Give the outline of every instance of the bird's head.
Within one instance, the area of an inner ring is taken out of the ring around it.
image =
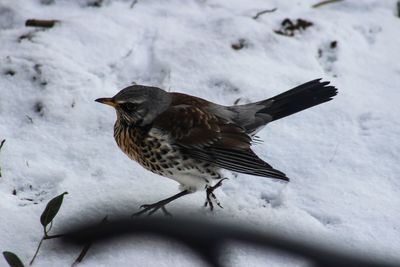
[[[119,119],[130,125],[144,126],[150,124],[155,118],[157,116],[167,109],[171,102],[171,97],[168,93],[161,89],[156,87],[151,87],[139,85],[134,85],[123,89],[113,97],[109,98],[99,98],[94,101],[114,107],[117,113],[118,119]]]

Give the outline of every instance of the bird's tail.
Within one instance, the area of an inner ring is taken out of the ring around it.
[[[257,113],[264,113],[269,115],[272,117],[271,121],[277,120],[309,108],[331,100],[337,93],[337,89],[333,86],[329,86],[329,81],[321,82],[321,78],[316,80],[310,81],[266,100],[257,103],[260,104],[265,104],[264,108],[260,109]]]
[[[329,82],[321,82],[321,78],[316,80],[310,81],[271,98],[258,102],[228,107],[232,111],[236,114],[232,119],[236,123],[245,129],[248,134],[253,135],[261,129],[268,123],[296,113],[303,110],[331,100],[337,93],[337,89],[333,86],[329,86]]]

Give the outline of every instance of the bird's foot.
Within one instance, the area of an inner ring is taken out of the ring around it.
[[[167,210],[165,207],[167,204],[178,198],[190,193],[190,191],[186,190],[183,191],[173,196],[152,204],[145,204],[140,206],[140,211],[133,214],[132,217],[135,216],[139,216],[145,213],[149,216],[161,209],[163,211],[164,215],[171,216],[173,215],[169,212]]]
[[[139,216],[145,213],[149,216],[151,215],[160,209],[163,211],[164,215],[168,216],[172,216],[172,215],[165,207],[165,205],[168,203],[163,203],[163,201],[159,201],[159,202],[151,204],[145,204],[140,206],[140,211],[133,214],[132,217],[135,216]]]
[[[209,207],[211,211],[214,209],[214,203],[221,208],[223,208],[219,201],[217,199],[214,193],[213,193],[218,187],[222,186],[222,182],[229,178],[222,178],[218,183],[213,186],[207,186],[206,189],[206,202],[204,203],[204,207],[210,206]]]

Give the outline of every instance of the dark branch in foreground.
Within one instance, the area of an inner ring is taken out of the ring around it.
[[[235,241],[260,246],[264,248],[278,250],[311,260],[316,266],[331,267],[343,266],[350,267],[390,267],[399,266],[399,264],[389,262],[371,254],[371,258],[362,257],[355,252],[349,251],[339,251],[320,243],[311,242],[310,240],[296,239],[285,236],[278,235],[276,229],[272,229],[268,232],[256,230],[237,225],[230,224],[226,222],[220,223],[206,221],[199,218],[185,218],[147,217],[145,218],[140,218],[111,221],[103,224],[94,223],[90,225],[80,225],[76,230],[62,238],[64,242],[80,245],[90,242],[105,242],[110,243],[112,238],[134,235],[150,234],[178,241],[190,248],[212,266],[217,267],[223,266],[219,256],[219,248],[230,242]]]
[[[82,261],[91,247],[93,242],[94,241],[90,241],[92,240],[88,241],[82,249],[82,250],[72,265],[73,266],[75,266],[81,262],[83,262]],[[101,224],[103,224],[107,222],[107,216],[105,216],[101,222]]]

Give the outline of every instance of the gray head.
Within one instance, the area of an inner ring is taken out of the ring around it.
[[[118,119],[122,120],[128,124],[142,126],[149,124],[160,114],[168,108],[171,102],[171,96],[166,92],[159,88],[139,85],[134,85],[123,89],[112,98],[100,98],[95,100],[95,101],[112,106],[116,109]]]

